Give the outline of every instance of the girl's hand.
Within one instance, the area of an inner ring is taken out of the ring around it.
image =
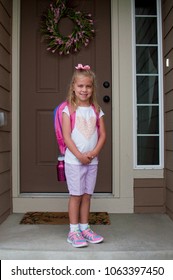
[[[90,163],[91,163],[91,159],[88,155],[87,153],[82,153],[84,154],[80,154],[80,157],[79,155],[78,159],[82,164],[86,165]]]
[[[86,154],[90,161],[91,162],[93,160],[95,156],[92,151],[91,152],[87,152]]]

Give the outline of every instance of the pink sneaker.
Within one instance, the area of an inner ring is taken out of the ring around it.
[[[69,232],[68,236],[67,241],[68,242],[71,244],[73,245],[71,246],[78,247],[84,247],[88,246],[88,244],[84,238],[81,233],[81,231],[77,230],[79,231]]]
[[[94,244],[102,242],[104,239],[104,238],[91,230],[89,226],[87,229],[82,231],[81,233],[82,233],[83,238],[85,238],[85,240],[91,243],[95,243]]]

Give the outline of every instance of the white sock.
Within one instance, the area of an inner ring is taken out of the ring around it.
[[[84,224],[79,224],[80,230],[82,231],[87,229],[88,227],[88,223]]]
[[[79,230],[79,224],[70,224],[70,232],[73,232]]]

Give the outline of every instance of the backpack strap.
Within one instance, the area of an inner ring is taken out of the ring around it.
[[[76,111],[72,110],[71,106],[68,102],[67,104],[70,115],[71,130],[71,132],[74,128],[76,115]]]

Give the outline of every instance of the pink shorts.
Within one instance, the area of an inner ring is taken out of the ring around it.
[[[71,195],[75,195],[79,196],[85,194],[93,194],[96,182],[98,165],[78,165],[65,163],[65,171],[67,184],[69,192]]]

